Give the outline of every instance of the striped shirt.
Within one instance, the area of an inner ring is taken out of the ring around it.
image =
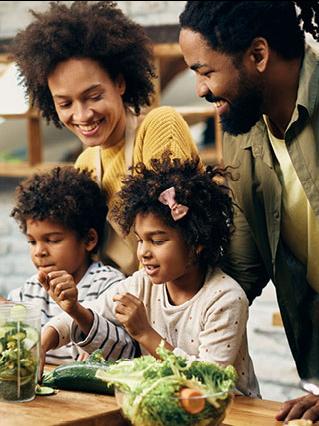
[[[109,266],[105,266],[100,262],[93,262],[90,266],[85,274],[77,285],[78,291],[78,298],[79,302],[94,300],[104,293],[109,288],[125,278],[123,274],[116,269]],[[51,319],[63,312],[61,308],[56,304],[39,282],[36,275],[33,275],[22,287],[9,291],[8,300],[22,302],[34,303],[41,306],[41,328],[45,326]],[[82,350],[73,343],[69,342],[67,345],[47,352],[46,362],[53,364],[62,364],[70,362],[77,359]],[[114,332],[119,334],[116,325]]]

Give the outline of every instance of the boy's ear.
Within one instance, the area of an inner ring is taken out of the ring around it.
[[[94,228],[90,228],[86,237],[85,242],[85,246],[87,251],[90,252],[95,248],[98,242],[98,236],[97,232]]]

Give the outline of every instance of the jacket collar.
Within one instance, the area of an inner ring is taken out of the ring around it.
[[[319,50],[317,46],[311,46],[306,43],[305,50],[305,54],[300,73],[298,90],[296,104],[289,127],[295,121],[302,117],[305,118],[306,111],[311,116],[319,101],[318,97],[319,75]],[[250,133],[239,136],[240,140],[240,145],[242,149],[251,149],[254,158],[260,157],[269,167],[273,168],[273,159],[266,126],[263,119],[260,119],[256,124],[249,132]]]
[[[303,62],[300,73],[299,83],[297,96],[296,107],[297,108],[300,106],[304,107],[308,112],[310,116],[313,114],[315,108],[318,103],[318,96],[319,74],[319,48],[315,45],[309,45],[307,44],[305,48],[305,54]]]
[[[258,121],[255,126],[251,129],[249,133],[240,136],[240,147],[243,149],[251,149],[253,157],[256,159],[259,158],[269,166],[269,167],[273,168],[273,161],[272,154],[269,143],[267,129],[263,119]]]

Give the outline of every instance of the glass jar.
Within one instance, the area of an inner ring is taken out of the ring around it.
[[[21,402],[34,400],[39,361],[40,341],[40,309],[33,304],[29,303],[10,303],[0,303],[0,400],[4,401]]]

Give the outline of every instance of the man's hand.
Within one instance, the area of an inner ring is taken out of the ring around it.
[[[283,405],[282,410],[276,415],[276,420],[288,422],[289,420],[298,419],[302,419],[315,421],[319,420],[319,396],[310,394],[292,400],[286,401]]]
[[[113,301],[119,302],[116,306],[115,310],[116,314],[116,317],[126,330],[134,339],[138,340],[153,330],[149,323],[147,316],[145,307],[142,301],[135,296],[129,293],[125,293],[113,296]]]
[[[44,288],[48,292],[50,296],[61,308],[63,310],[69,314],[71,314],[76,304],[78,297],[78,292],[77,287],[72,276],[65,271],[52,271],[47,273],[47,274],[42,271],[38,274],[38,278],[41,284]]]

